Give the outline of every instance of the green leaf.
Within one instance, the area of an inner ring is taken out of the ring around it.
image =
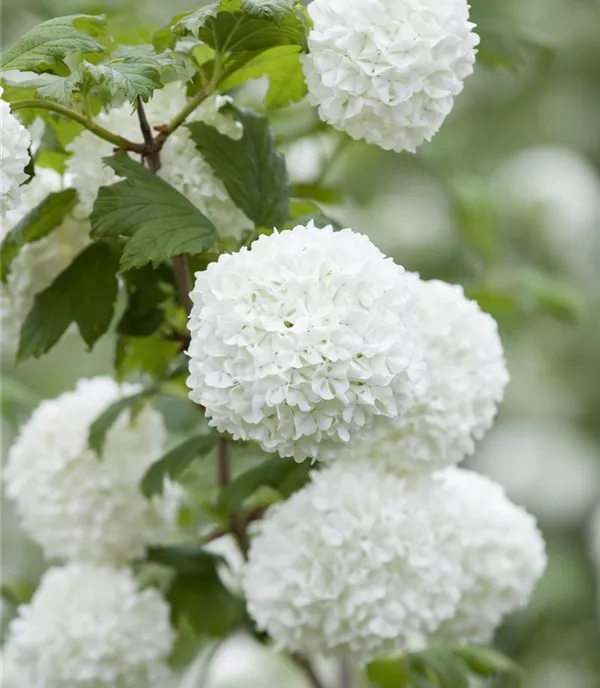
[[[208,17],[203,25],[199,27],[195,34],[197,38],[222,53],[228,52],[233,53],[264,50],[279,45],[297,45],[306,50],[306,27],[301,18],[292,13],[276,19],[263,17],[258,18],[251,14],[239,12],[219,12],[214,18]]]
[[[295,3],[294,0],[241,0],[241,7],[243,11],[250,15],[255,17],[272,19],[277,21],[282,19],[293,11]]]
[[[156,494],[162,494],[166,477],[176,480],[196,458],[206,455],[212,448],[219,436],[216,432],[193,437],[180,444],[166,454],[151,466],[145,474],[141,483],[142,492],[148,499]]]
[[[90,427],[88,438],[88,445],[101,457],[107,433],[125,410],[132,409],[140,405],[156,393],[156,388],[150,387],[136,394],[125,397],[119,399],[104,410],[95,420]]]
[[[76,323],[82,337],[90,349],[107,330],[110,325],[118,292],[118,285],[116,275],[118,260],[112,249],[105,244],[96,243],[91,245],[79,254],[70,266],[65,269],[48,288],[36,295],[33,307],[27,316],[21,330],[17,360],[22,361],[30,357],[39,357],[53,347],[72,322]]]
[[[181,349],[181,344],[176,341],[168,341],[158,334],[151,336],[118,336],[115,353],[115,366],[117,378],[121,380],[134,373],[145,373],[156,379],[161,379],[165,377],[171,364],[177,357]]]
[[[22,580],[13,581],[3,582],[0,587],[0,596],[4,602],[6,602],[16,608],[29,603],[33,597],[36,588],[30,581]]]
[[[37,241],[47,235],[59,225],[76,203],[76,192],[72,189],[69,189],[49,194],[46,198],[25,216],[5,237],[0,248],[0,280],[5,281],[11,264],[22,246],[28,243]]]
[[[469,688],[469,668],[462,658],[456,656],[451,648],[430,648],[421,652],[413,653],[407,656],[407,661],[411,674],[422,675],[426,677],[432,673],[438,681],[439,688]]]
[[[72,53],[105,53],[105,47],[91,37],[104,34],[106,21],[105,16],[72,15],[54,18],[40,24],[27,32],[0,56],[0,69],[8,70],[32,71],[38,73],[49,71],[60,74],[67,73],[63,60]]]
[[[500,673],[519,675],[521,671],[519,666],[512,660],[503,654],[493,648],[480,646],[462,646],[454,649],[454,653],[466,662],[472,672],[477,675],[485,677],[490,677]]]
[[[202,122],[195,122],[188,125],[197,148],[223,182],[229,194],[238,207],[259,227],[282,227],[289,216],[289,183],[284,155],[277,151],[273,135],[267,117],[245,110],[235,110],[237,117],[243,126],[243,137],[237,141],[219,133],[216,129]]]
[[[77,73],[66,76],[60,76],[49,73],[45,73],[21,83],[25,86],[36,88],[36,94],[39,98],[54,101],[67,106],[71,105],[73,96],[80,88],[81,84],[80,75]]]
[[[302,99],[305,95],[307,90],[300,59],[301,47],[297,45],[284,45],[274,47],[258,54],[221,83],[220,90],[227,90],[238,86],[251,79],[255,79],[265,76],[269,78],[269,88],[265,97],[265,105],[268,111],[275,110]]]
[[[101,187],[90,218],[93,236],[100,238],[130,236],[121,256],[121,271],[140,267],[150,262],[156,265],[176,255],[201,253],[211,248],[217,236],[216,227],[191,202],[166,182],[124,154],[117,154],[104,160],[118,175],[127,179],[107,187]]]
[[[576,322],[581,320],[585,311],[581,295],[576,288],[566,283],[559,278],[548,275],[533,269],[525,269],[517,276],[514,291],[515,296],[520,306],[525,312],[538,311],[546,312],[554,317],[570,322]]]
[[[310,462],[306,461],[299,464],[290,459],[284,459],[278,456],[268,460],[256,467],[244,472],[233,480],[220,494],[220,504],[229,511],[236,511],[240,509],[248,498],[261,487],[268,487],[278,490],[285,497],[289,496],[308,482],[311,468]]]
[[[108,63],[95,65],[85,61],[81,65],[81,69],[94,81],[107,89],[111,97],[121,92],[131,103],[135,103],[139,95],[146,102],[150,99],[155,89],[160,88],[162,84],[159,70],[153,65],[139,61],[109,61]]]
[[[409,674],[403,656],[397,658],[381,659],[371,662],[366,669],[366,675],[372,685],[378,688],[401,688],[408,687]]]
[[[124,277],[128,297],[127,306],[117,326],[117,332],[122,335],[137,337],[147,337],[155,333],[163,323],[165,317],[164,310],[165,303],[172,291],[170,284],[172,277],[171,271],[165,266],[161,269],[155,270],[148,265],[136,270],[128,271]]]
[[[171,21],[172,33],[178,36],[185,36],[191,34],[197,37],[200,29],[204,27],[210,18],[215,18],[219,10],[220,2],[217,1],[193,11],[178,15]],[[165,35],[158,31],[162,38]]]
[[[148,559],[153,562],[172,567],[176,573],[166,594],[175,622],[182,616],[186,618],[197,634],[221,637],[228,635],[242,618],[244,606],[242,601],[230,593],[220,580],[218,569],[223,563],[222,558],[197,547],[183,547],[153,547],[148,550]]]

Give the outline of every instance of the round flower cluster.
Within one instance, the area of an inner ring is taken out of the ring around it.
[[[68,392],[55,399],[42,402],[25,425],[9,451],[4,477],[8,496],[14,500],[26,530],[44,549],[47,557],[121,564],[143,555],[146,545],[159,540],[169,533],[176,517],[178,494],[174,487],[167,489],[163,498],[147,501],[139,491],[139,483],[147,468],[162,454],[165,432],[162,417],[153,409],[145,408],[132,418],[129,412],[122,413],[107,433],[101,459],[87,446],[90,424],[108,407],[122,397],[137,391],[137,387],[130,385],[121,387],[111,379],[102,377],[79,381],[74,392]]]
[[[304,59],[304,71],[312,104],[318,106],[321,119],[357,139],[362,139],[386,149],[414,152],[423,141],[431,139],[453,107],[454,97],[462,91],[464,79],[472,73],[479,39],[469,18],[469,8],[466,0],[314,0],[307,6],[314,25],[308,37],[309,53]]]
[[[197,276],[189,325],[191,333],[189,380],[191,399],[204,406],[211,425],[240,439],[258,441],[266,451],[278,451],[282,456],[326,458],[334,454],[336,447],[362,435],[376,416],[392,418],[406,412],[413,404],[424,368],[416,341],[416,320],[411,286],[402,269],[387,258],[365,236],[346,229],[335,233],[330,226],[320,230],[311,225],[258,238],[250,250],[244,248],[236,254],[223,255]]]
[[[284,503],[269,509],[251,546],[244,582],[249,611],[261,629],[267,630],[279,647],[295,652],[350,655],[365,663],[376,657],[395,654],[429,642],[477,642],[488,638],[505,614],[525,604],[545,565],[544,544],[532,518],[506,499],[501,489],[479,475],[451,468],[437,474],[402,477],[387,473],[365,462],[346,465],[339,463],[313,474],[312,482]]]
[[[547,561],[543,539],[532,516],[508,500],[502,487],[481,474],[450,467],[436,475],[438,500],[452,506],[453,512],[452,523],[455,537],[460,541],[463,589],[460,601],[452,618],[442,623],[434,637],[434,641],[450,643],[488,643],[492,638],[495,630],[504,616],[527,605],[537,582],[545,569]]]
[[[35,296],[49,286],[54,280],[72,261],[75,257],[89,242],[89,225],[76,217],[73,213],[69,213],[58,227],[41,239],[23,246],[11,264],[6,281],[0,284],[0,325],[2,346],[8,351],[16,351],[21,327],[34,302]],[[1,234],[3,239],[22,219],[51,193],[59,191],[68,186],[68,182],[52,169],[38,168],[34,177],[24,189],[19,202],[7,211],[3,219]]]
[[[215,175],[212,169],[197,150],[186,127],[182,126],[169,137],[161,151],[161,168],[158,174],[184,195],[213,222],[221,234],[237,234],[252,225],[229,197],[223,184]],[[77,189],[82,206],[87,213],[91,212],[100,186],[110,185],[120,180],[111,168],[104,165],[103,158],[113,154],[113,145],[100,140],[89,131],[84,131],[66,147],[72,154],[67,163],[67,169],[73,178],[73,185]],[[154,97],[145,105],[145,112],[150,126],[166,125],[186,104],[185,86],[180,83],[172,83],[155,93]],[[231,116],[220,112],[221,108],[231,101],[227,96],[215,95],[205,101],[190,117],[188,121],[202,121],[216,128],[219,132],[232,138],[240,138],[242,134],[241,125]],[[141,132],[137,115],[128,103],[99,115],[98,122],[107,129],[133,141],[141,141]]]
[[[286,502],[270,509],[260,527],[260,533],[252,542],[244,583],[249,611],[261,629],[266,629],[279,646],[294,652],[321,653],[327,655],[350,654],[365,663],[378,656],[389,655],[420,641],[453,615],[461,593],[462,575],[454,542],[447,535],[442,511],[446,505],[435,502],[435,484],[428,476],[405,479],[375,470],[366,463],[344,466],[339,463],[313,474],[311,484],[295,494]]]
[[[436,280],[423,282],[415,275],[410,275],[418,305],[418,322],[424,358],[428,371],[424,379],[423,393],[408,412],[391,420],[378,420],[371,435],[362,442],[350,446],[344,453],[344,458],[369,456],[369,460],[381,462],[387,470],[402,473],[419,469],[432,470],[460,462],[474,451],[475,444],[492,425],[508,379],[508,374],[502,346],[494,319],[482,312],[477,303],[466,298],[461,287]]]
[[[0,149],[0,209],[3,214],[7,208],[12,207],[18,200],[22,191],[21,186],[27,179],[25,168],[30,161],[29,149],[31,142],[30,134],[11,112],[9,103],[1,99],[4,90],[0,86],[0,130],[1,134]]]
[[[30,604],[20,607],[18,615],[10,624],[3,659],[19,681],[16,685],[56,688],[165,688],[174,684],[166,663],[174,638],[169,619],[169,609],[156,590],[150,588],[140,591],[130,571],[86,564],[71,564],[63,568],[54,568],[46,572]]]

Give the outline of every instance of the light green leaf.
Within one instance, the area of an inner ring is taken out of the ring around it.
[[[277,46],[260,53],[255,57],[249,60],[244,66],[237,70],[221,84],[220,89],[225,90],[241,85],[248,80],[267,76],[269,80],[269,88],[265,97],[265,104],[268,110],[275,110],[302,99],[306,93],[306,86],[300,59],[301,47],[296,45]]]
[[[116,343],[114,363],[117,379],[123,379],[132,374],[141,372],[156,378],[163,378],[167,372],[172,361],[176,359],[181,349],[180,343],[166,340],[158,334],[153,336],[119,336]]]
[[[209,249],[217,237],[216,227],[192,203],[166,182],[123,154],[117,154],[104,160],[119,176],[125,177],[125,181],[106,187],[101,187],[91,215],[92,235],[99,238],[125,236],[131,237],[125,246],[121,259],[121,271],[139,267],[151,262],[156,265],[176,255],[200,253]]]
[[[242,11],[252,16],[277,20],[282,19],[288,14],[294,11],[295,0],[241,0],[241,7]]]
[[[189,439],[180,444],[167,453],[150,467],[145,474],[141,483],[141,488],[144,495],[149,498],[156,494],[162,494],[166,477],[175,481],[194,460],[209,453],[220,436],[216,433],[210,433],[196,436]]]
[[[477,646],[462,646],[454,649],[454,653],[467,663],[471,671],[480,676],[487,677],[491,677],[499,673],[519,675],[521,671],[519,666],[512,660],[505,655],[491,647]]]
[[[91,425],[88,437],[88,444],[100,457],[102,454],[107,433],[125,410],[137,408],[157,392],[156,387],[150,387],[136,394],[121,398],[112,404],[101,413]]]
[[[277,490],[283,497],[287,497],[308,482],[311,467],[309,462],[297,463],[291,459],[285,459],[278,456],[264,462],[258,466],[246,471],[237,477],[221,491],[220,503],[227,511],[237,511],[242,507],[246,499],[250,498],[259,488],[269,487]]]
[[[79,254],[70,266],[63,271],[49,287],[36,296],[33,307],[25,319],[21,332],[17,356],[17,360],[22,361],[32,357],[39,357],[53,347],[72,322],[76,323],[82,337],[90,349],[107,330],[111,322],[118,291],[116,272],[118,261],[112,249],[105,244],[96,243],[91,245]]]
[[[38,73],[49,71],[60,74],[68,73],[63,62],[66,57],[75,53],[104,53],[106,48],[92,37],[105,33],[106,18],[102,16],[78,15],[52,18],[28,31],[0,56],[0,69],[8,70],[32,71]]]
[[[183,36],[191,34],[197,37],[200,29],[204,27],[209,18],[215,18],[219,10],[220,2],[216,1],[209,4],[196,10],[176,16],[172,21],[173,31],[174,35]]]
[[[246,110],[236,111],[236,116],[243,126],[243,138],[236,141],[222,134],[205,123],[197,122],[188,125],[197,148],[223,182],[229,194],[238,207],[259,227],[283,227],[289,215],[289,183],[284,155],[277,151],[273,135],[266,117]]]
[[[576,322],[582,319],[585,309],[582,297],[576,288],[560,279],[533,269],[524,269],[517,275],[514,290],[515,297],[524,312],[540,311],[566,321]]]
[[[469,667],[461,658],[455,655],[452,648],[440,647],[433,647],[423,651],[412,653],[407,656],[407,664],[409,668],[411,677],[420,675],[427,677],[432,674],[436,677],[439,688],[469,688]]]
[[[147,102],[152,95],[155,89],[160,88],[162,84],[159,70],[154,66],[138,61],[111,61],[105,64],[95,65],[85,61],[81,65],[82,72],[89,76],[93,81],[107,89],[108,93],[113,97],[120,92],[132,103],[136,102],[138,96]]]
[[[0,279],[5,282],[12,262],[17,255],[22,246],[28,243],[37,241],[52,232],[63,220],[76,203],[76,192],[72,188],[58,192],[52,193],[26,215],[5,237],[0,248]]]
[[[372,685],[378,688],[404,688],[409,686],[408,681],[410,677],[403,656],[396,658],[382,659],[371,662],[367,667],[366,671],[367,677]]]

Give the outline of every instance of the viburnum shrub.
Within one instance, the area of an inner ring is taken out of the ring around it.
[[[345,663],[344,688],[353,672],[380,688],[467,688],[470,678],[517,681],[518,669],[487,644],[505,615],[527,605],[547,560],[537,523],[488,479],[457,467],[492,425],[509,377],[496,322],[458,286],[421,278],[388,258],[367,237],[330,219],[318,204],[319,184],[290,184],[283,148],[273,130],[279,111],[307,98],[318,114],[308,134],[360,139],[388,150],[413,152],[438,131],[473,68],[480,40],[465,0],[312,0],[221,0],[176,17],[147,44],[116,42],[102,16],[75,15],[47,20],[21,37],[2,54],[2,242],[0,260],[3,346],[20,362],[49,352],[68,330],[77,329],[90,350],[109,330],[115,342],[114,376],[79,380],[75,388],[39,405],[10,448],[4,482],[26,529],[53,564],[10,625],[3,653],[4,670],[16,684],[46,688],[140,688],[176,686],[185,663],[174,648],[245,631],[297,664],[313,688],[326,687],[313,662],[320,655]],[[232,537],[244,562],[232,577],[212,541]],[[248,81],[266,79],[262,103],[248,109]],[[166,437],[173,418],[188,420],[176,443]],[[336,157],[339,147],[327,147],[324,158]],[[288,135],[290,146],[307,131]]]

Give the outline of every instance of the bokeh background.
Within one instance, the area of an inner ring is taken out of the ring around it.
[[[592,513],[600,507],[600,0],[472,0],[474,18],[489,34],[488,52],[495,53],[496,70],[479,63],[443,130],[415,156],[389,154],[322,130],[311,109],[302,104],[276,116],[274,123],[295,184],[315,187],[331,218],[370,235],[377,245],[410,270],[459,283],[499,320],[512,378],[497,425],[469,463],[505,484],[512,498],[537,515],[548,543],[550,565],[529,610],[509,620],[498,634],[497,644],[526,668],[525,688],[600,688],[600,551],[594,560],[591,533]],[[71,387],[77,378],[110,371],[113,344],[107,336],[90,355],[74,334],[43,359],[15,368],[9,360],[3,360],[1,396],[3,454],[34,405]],[[2,47],[39,21],[72,12],[108,13],[114,30],[126,41],[146,40],[175,13],[198,5],[189,1],[135,0],[4,0],[2,7]],[[255,685],[303,688],[302,679],[279,659],[240,637],[220,648],[207,684],[199,669],[188,677],[185,687],[250,688]],[[4,583],[35,586],[44,565],[40,552],[20,531],[9,503],[2,502],[2,574]],[[239,96],[258,107],[261,84],[254,84]],[[15,610],[4,601],[2,609],[3,629]]]

